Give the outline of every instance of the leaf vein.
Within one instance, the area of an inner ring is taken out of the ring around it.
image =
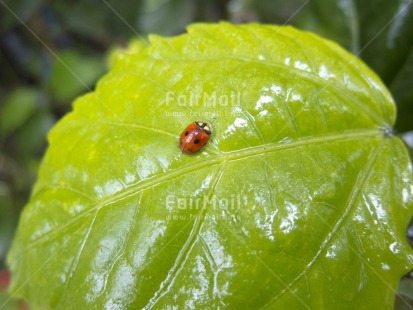
[[[205,215],[208,210],[207,208],[201,208],[195,220],[191,231],[184,245],[178,254],[175,260],[175,263],[169,272],[167,276],[153,296],[148,303],[143,309],[151,309],[169,290],[169,288],[173,283],[180,271],[184,268],[184,264],[192,250],[194,246],[199,235],[199,232],[205,219]],[[207,195],[209,201],[219,183],[224,172],[226,166],[226,162],[223,162],[220,166],[219,164],[217,171],[212,179],[212,184],[209,188]]]
[[[82,218],[99,209],[110,205],[153,187],[171,180],[185,173],[198,170],[207,167],[218,164],[224,161],[228,162],[238,160],[243,160],[248,158],[270,153],[297,148],[312,144],[318,144],[342,141],[347,141],[372,138],[378,138],[382,137],[382,133],[381,129],[363,129],[344,133],[313,137],[303,137],[289,143],[271,143],[228,152],[223,152],[218,155],[209,157],[195,164],[191,163],[163,173],[160,175],[155,175],[146,179],[133,184],[101,199],[97,204],[90,209],[81,212],[72,218],[66,223],[57,227],[53,230],[46,232],[37,239],[32,242],[15,257],[17,257],[23,254],[28,250],[40,243],[43,239],[47,239],[69,228],[76,223]]]
[[[288,73],[293,73],[301,78],[317,83],[320,87],[319,94],[322,90],[330,88],[334,90],[334,93],[338,93],[347,102],[351,102],[357,105],[358,108],[365,113],[375,122],[380,125],[385,125],[385,123],[380,115],[375,112],[372,107],[368,106],[363,102],[361,102],[350,92],[338,86],[334,83],[319,76],[313,73],[296,68],[287,66],[273,62],[265,61],[261,61],[256,59],[244,57],[236,55],[229,56],[224,56],[220,57],[214,56],[193,57],[187,56],[185,59],[177,58],[166,59],[171,62],[186,62],[190,60],[197,61],[205,61],[207,62],[212,61],[216,62],[229,60],[247,62],[258,64],[268,67],[268,66],[277,68],[280,72],[285,71]]]
[[[319,249],[311,261],[307,265],[300,274],[297,275],[288,285],[285,289],[278,294],[268,303],[263,307],[265,308],[274,302],[292,288],[292,286],[298,282],[302,277],[308,274],[309,270],[313,267],[315,263],[327,247],[331,240],[335,237],[342,226],[344,221],[353,210],[355,205],[355,201],[362,191],[373,170],[372,168],[379,157],[379,155],[385,146],[383,144],[380,146],[375,148],[367,162],[366,168],[359,173],[349,196],[349,198],[346,204],[346,207],[343,213],[335,224],[322,243]],[[322,216],[315,211],[322,221],[327,224]]]
[[[68,273],[68,276],[67,281],[65,285],[65,289],[63,290],[63,294],[59,301],[59,303],[63,301],[67,297],[69,292],[68,288],[73,278],[74,274],[75,273],[80,260],[80,256],[81,256],[85,247],[85,245],[89,238],[99,212],[99,208],[95,213],[86,231],[84,236],[83,241],[77,252],[76,256],[72,264]]]

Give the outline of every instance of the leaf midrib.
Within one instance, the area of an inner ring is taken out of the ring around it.
[[[43,238],[47,240],[67,229],[84,218],[101,209],[153,187],[192,171],[201,169],[208,166],[213,166],[222,163],[245,159],[279,151],[296,148],[312,144],[319,144],[331,142],[354,140],[360,140],[368,138],[375,138],[383,137],[382,128],[376,128],[374,129],[359,129],[338,134],[334,134],[314,137],[304,137],[288,143],[282,142],[265,144],[228,152],[223,152],[201,160],[197,163],[191,163],[166,172],[161,173],[140,181],[109,195],[98,201],[95,205],[71,218],[66,224],[60,225],[54,230],[50,230],[32,242],[17,255],[16,259],[32,248],[43,242]],[[59,186],[47,185],[37,192],[36,196],[46,190],[50,189],[59,188]],[[65,186],[65,190],[70,189]],[[78,190],[73,190],[73,192],[78,192]]]
[[[338,219],[332,226],[330,224],[331,230],[320,245],[320,247],[316,254],[302,271],[302,272],[295,277],[282,291],[271,299],[262,309],[266,309],[274,302],[292,288],[301,278],[307,274],[317,261],[330,243],[339,231],[346,218],[350,215],[354,208],[356,201],[369,178],[373,170],[373,167],[379,157],[385,146],[382,144],[373,149],[364,169],[359,172],[352,188],[351,192],[345,205],[344,211]],[[320,220],[329,225],[323,217],[319,216]],[[364,260],[357,251],[356,254],[363,262]],[[356,251],[350,246],[349,246],[352,251]]]

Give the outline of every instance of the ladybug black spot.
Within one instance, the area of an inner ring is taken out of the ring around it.
[[[199,139],[195,139],[194,142],[194,144],[197,144],[201,141]]]
[[[186,131],[184,135],[187,136],[189,133],[189,131]]]

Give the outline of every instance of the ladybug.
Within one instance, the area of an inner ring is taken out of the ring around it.
[[[195,121],[187,126],[180,136],[179,143],[179,147],[182,152],[186,154],[193,154],[199,151],[206,145],[209,140],[212,133],[212,128],[208,123],[200,121]]]

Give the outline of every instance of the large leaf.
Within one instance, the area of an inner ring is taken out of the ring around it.
[[[395,107],[390,95],[377,76],[358,60],[333,43],[290,27],[251,25],[238,26],[223,23],[210,25],[199,24],[190,26],[186,35],[167,39],[152,35],[150,46],[133,55],[121,55],[110,73],[99,82],[96,91],[78,99],[72,111],[49,134],[50,146],[45,157],[30,201],[24,210],[8,261],[13,274],[11,293],[27,298],[32,308],[94,308],[201,309],[205,308],[256,309],[391,309],[399,277],[413,267],[412,251],[405,240],[405,230],[413,209],[413,181],[411,165],[402,142],[390,132],[395,120]],[[212,120],[214,131],[210,143],[197,155],[189,156],[180,153],[176,142],[182,130],[195,119]]]

